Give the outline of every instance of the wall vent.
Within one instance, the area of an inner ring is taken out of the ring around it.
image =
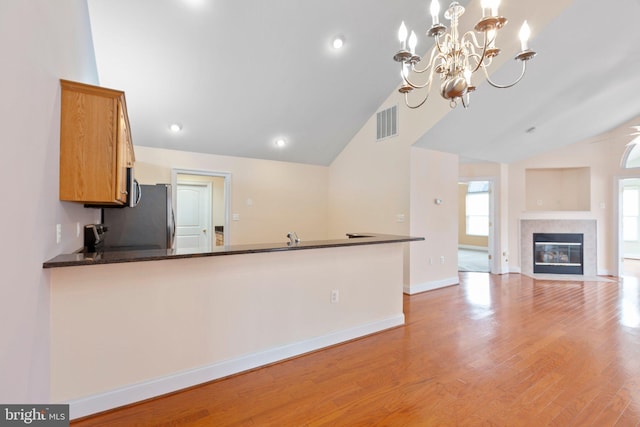
[[[395,136],[398,134],[398,129],[397,106],[394,106],[377,112],[377,136],[376,140],[380,141],[387,138]]]

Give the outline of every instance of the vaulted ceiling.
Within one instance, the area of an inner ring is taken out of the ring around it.
[[[431,25],[428,0],[135,0],[88,0],[100,85],[125,90],[135,145],[323,165],[328,165],[399,85],[399,66],[391,59],[399,46],[396,34],[401,20],[421,35],[418,50],[425,52],[431,46],[423,32]],[[626,128],[617,129],[640,115],[640,44],[636,21],[640,11],[639,0],[612,0],[605,3],[595,0],[563,0],[568,6],[556,16],[543,18],[546,6],[558,1],[525,2],[502,0],[501,11],[505,16],[527,16],[534,33],[530,44],[539,54],[530,62],[526,76],[515,88],[500,90],[480,83],[468,109],[454,108],[415,142],[418,146],[459,154],[462,159],[509,162],[609,132],[608,138],[626,137]],[[518,64],[509,59],[492,77],[498,81],[508,81],[519,73]],[[333,49],[330,42],[337,35],[344,37],[344,48]],[[478,0],[459,2],[476,11]],[[274,141],[280,137],[287,142],[284,148],[276,147]],[[173,122],[183,129],[175,134],[168,129]],[[427,102],[445,103],[436,93]],[[503,55],[514,56],[514,47]],[[517,34],[517,20],[510,31]]]

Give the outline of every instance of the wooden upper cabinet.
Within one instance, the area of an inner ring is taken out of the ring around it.
[[[61,80],[61,120],[60,143],[60,200],[100,205],[121,205],[127,203],[127,168],[133,168],[135,159],[126,105],[124,92],[69,81]]]

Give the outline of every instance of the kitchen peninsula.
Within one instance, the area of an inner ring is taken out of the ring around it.
[[[217,247],[206,253],[182,253],[178,250],[162,250],[61,255],[43,264],[50,273],[51,293],[51,401],[71,403],[71,417],[75,418],[142,400],[219,378],[404,324],[402,305],[404,254],[407,243],[424,240],[420,237],[365,234],[337,240]]]

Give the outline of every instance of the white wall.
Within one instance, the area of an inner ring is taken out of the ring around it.
[[[82,0],[3,0],[0,4],[0,50],[3,54],[0,81],[1,88],[0,115],[3,119],[3,154],[0,158],[0,180],[2,184],[2,206],[0,217],[3,228],[0,249],[0,338],[0,403],[47,403],[49,399],[50,354],[49,331],[49,274],[42,269],[42,262],[60,253],[76,250],[83,244],[76,236],[76,222],[87,223],[94,222],[95,210],[58,200],[60,96],[59,78],[98,83],[91,38],[86,2]],[[56,245],[55,224],[62,225],[62,241]]]

